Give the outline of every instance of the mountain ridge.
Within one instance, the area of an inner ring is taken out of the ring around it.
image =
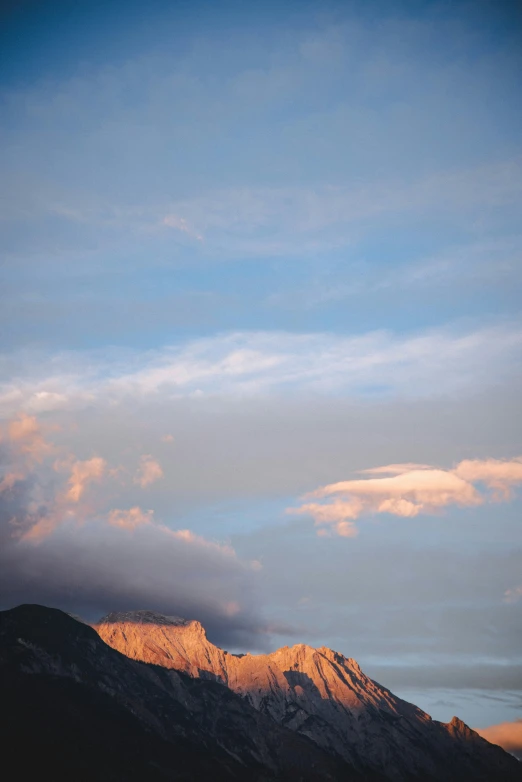
[[[193,678],[217,680],[246,700],[259,712],[267,715],[278,724],[310,739],[331,755],[342,759],[358,770],[370,769],[393,780],[424,779],[449,780],[479,780],[502,779],[502,772],[488,770],[488,765],[511,765],[497,750],[455,716],[450,723],[438,722],[414,705],[394,696],[389,690],[366,676],[356,661],[324,646],[317,649],[303,644],[282,648],[268,654],[233,655],[212,644],[200,623],[195,621],[169,622],[165,616],[158,621],[153,612],[142,622],[146,612],[128,612],[124,614],[113,613],[93,626],[105,642],[130,658],[185,672]],[[512,770],[515,779],[522,768],[515,760]],[[454,777],[448,775],[448,762],[454,767]],[[506,780],[511,772],[506,770]]]
[[[0,612],[0,683],[4,763],[17,769],[19,779],[46,775],[57,781],[115,782],[357,782],[521,782],[522,764],[498,747],[487,742],[457,718],[444,725],[369,679],[351,659],[322,646],[318,651],[301,643],[267,655],[234,656],[211,645],[201,624],[147,612],[120,614],[111,613],[99,630],[112,628],[113,643],[124,638],[132,645],[141,641],[134,651],[169,662],[165,665],[133,659],[106,643],[93,627],[59,610],[36,605],[26,605]],[[174,668],[181,656],[194,675]],[[229,684],[217,678],[223,664]]]

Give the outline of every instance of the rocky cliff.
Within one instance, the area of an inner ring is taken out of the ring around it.
[[[110,614],[96,625],[96,630],[105,642],[129,657],[179,671],[199,679],[213,679],[223,684],[276,723],[310,739],[333,757],[341,758],[363,774],[371,771],[392,780],[491,780],[522,780],[522,766],[497,746],[490,744],[456,718],[447,724],[432,720],[428,714],[399,698],[364,674],[356,661],[324,647],[317,649],[301,644],[265,655],[232,655],[210,643],[200,622],[160,615],[146,610],[123,614]]]

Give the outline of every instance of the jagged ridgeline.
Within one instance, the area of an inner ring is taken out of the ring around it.
[[[210,644],[200,623],[144,611],[108,615],[93,628],[60,611],[39,606],[22,606],[0,613],[0,672],[4,721],[4,762],[16,769],[19,780],[47,776],[56,780],[282,780],[380,781],[388,780],[457,782],[522,780],[522,765],[502,749],[485,741],[456,718],[443,725],[365,676],[356,662],[326,648],[315,649],[301,644],[266,655],[232,655]]]

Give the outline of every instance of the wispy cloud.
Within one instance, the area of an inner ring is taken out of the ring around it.
[[[175,214],[168,214],[162,219],[162,224],[170,228],[173,228],[186,234],[200,241],[203,241],[203,236],[196,231],[187,223],[186,219]]]
[[[522,158],[518,157],[470,168],[450,168],[417,178],[387,178],[360,185],[322,182],[303,186],[247,186],[239,188],[207,188],[197,196],[170,201],[128,203],[128,196],[113,201],[83,193],[65,192],[62,201],[43,196],[33,205],[34,214],[23,213],[24,218],[59,217],[66,223],[80,224],[90,250],[101,244],[128,247],[130,235],[134,241],[169,240],[169,234],[204,250],[205,256],[229,262],[231,258],[258,257],[303,257],[347,247],[361,240],[385,220],[451,217],[458,213],[461,221],[472,228],[479,218],[483,228],[495,226],[499,219],[499,207],[503,207],[504,219],[511,212],[517,213],[522,199]],[[455,276],[468,262],[459,250],[398,271],[397,276],[403,284],[418,283],[445,275]],[[471,246],[471,263],[482,268],[493,238],[488,235]],[[62,252],[76,249],[64,227]],[[385,287],[391,285],[392,277],[386,273],[372,285]],[[341,289],[357,286],[357,281],[344,280]],[[12,256],[13,262],[20,262],[20,252]],[[22,243],[22,255],[27,257],[27,246]],[[330,293],[323,291],[321,295],[336,296],[334,289]],[[11,220],[23,216],[14,214]]]
[[[273,310],[311,311],[361,297],[378,298],[385,304],[396,292],[406,296],[425,296],[430,292],[439,292],[458,289],[467,294],[477,286],[501,289],[511,285],[518,285],[521,277],[522,236],[516,232],[512,235],[490,239],[483,237],[478,241],[448,247],[425,258],[423,252],[414,260],[399,260],[391,264],[361,262],[360,256],[365,254],[356,246],[351,249],[351,261],[347,264],[323,263],[301,283],[296,281],[290,288],[270,293],[266,299],[266,304]],[[388,260],[385,252],[382,260]]]
[[[365,473],[392,476],[344,481],[324,486],[305,496],[304,500],[320,500],[320,502],[304,502],[300,507],[288,509],[287,513],[311,516],[320,527],[320,534],[327,534],[326,527],[342,536],[351,537],[358,533],[354,521],[365,515],[386,513],[404,517],[414,517],[420,514],[433,514],[449,506],[471,507],[492,501],[509,500],[515,487],[522,483],[522,457],[512,460],[466,460],[449,470],[411,464],[383,466]]]
[[[138,471],[134,479],[134,482],[143,488],[145,488],[163,477],[163,471],[161,466],[158,461],[149,454],[141,457]]]
[[[0,412],[7,416],[23,408],[27,413],[82,407],[93,404],[113,404],[128,398],[216,395],[249,396],[291,393],[301,395],[344,395],[361,398],[420,398],[462,394],[510,376],[516,371],[522,351],[522,327],[516,323],[473,330],[443,329],[404,335],[381,331],[351,336],[324,333],[254,332],[229,333],[144,353],[128,352],[58,354],[52,358],[28,356],[25,367],[23,353],[15,361],[23,369],[0,385]]]
[[[180,213],[188,216],[188,224],[185,219],[174,227],[186,231],[189,223],[201,225],[210,242],[213,238],[221,244],[226,237],[228,247],[237,251],[255,253],[263,250],[271,254],[296,253],[296,240],[299,252],[314,249],[345,244],[365,231],[365,225],[379,216],[406,213],[410,214],[435,209],[442,213],[458,209],[471,216],[477,210],[493,210],[501,204],[519,203],[522,193],[520,184],[521,158],[470,169],[445,171],[409,182],[388,180],[365,185],[361,187],[328,185],[312,188],[264,188],[221,191],[174,204],[174,216]],[[264,238],[263,233],[269,233],[270,239]]]

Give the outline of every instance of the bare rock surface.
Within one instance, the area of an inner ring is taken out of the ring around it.
[[[316,649],[303,644],[283,648],[266,655],[233,655],[210,643],[200,622],[160,615],[146,610],[122,614],[112,613],[94,627],[105,642],[128,657],[183,672],[194,678],[213,679],[226,685],[260,712],[281,725],[307,737],[329,753],[344,760],[362,772],[372,771],[394,780],[509,780],[522,779],[522,765],[498,747],[490,744],[455,717],[448,725],[435,721],[419,708],[393,695],[389,690],[367,677],[355,661],[325,647]]]

